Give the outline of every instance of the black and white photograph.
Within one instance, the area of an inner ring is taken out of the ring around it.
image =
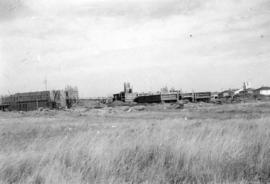
[[[270,184],[270,0],[66,0],[0,0],[0,184]]]

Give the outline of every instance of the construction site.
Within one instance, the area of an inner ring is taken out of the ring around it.
[[[16,93],[16,94],[5,96],[1,98],[1,100],[0,109],[4,111],[27,111],[38,110],[39,108],[60,109],[73,107],[71,106],[79,101],[78,89],[75,87],[68,86],[63,90],[42,91],[32,92]]]
[[[134,92],[133,88],[129,82],[125,82],[123,86],[123,91],[119,92],[108,98],[104,98],[92,99],[92,101],[98,102],[104,104],[109,104],[119,102],[123,105],[138,104],[179,103],[185,104],[188,103],[214,103],[218,104],[225,103],[235,103],[253,101],[266,101],[270,100],[270,87],[263,87],[256,89],[252,88],[248,82],[244,82],[242,87],[238,89],[230,89],[219,92],[202,91],[198,92],[183,92],[180,90],[168,90],[167,87],[162,87],[160,91],[153,93],[142,93]],[[0,106],[0,110],[5,111],[30,111],[37,110],[41,108],[54,109],[60,109],[71,108],[75,104],[77,104],[81,101],[88,101],[91,99],[79,99],[79,95],[78,88],[76,87],[67,86],[64,90],[50,90],[31,92],[17,93],[1,97]]]
[[[232,183],[240,183],[234,175],[239,175],[247,181],[256,181],[258,177],[262,177],[257,183],[266,183],[270,180],[269,175],[270,127],[270,102],[264,102],[228,103],[220,105],[213,103],[206,103],[210,98],[208,93],[193,93],[186,95],[175,92],[159,94],[138,94],[129,89],[113,96],[119,98],[112,102],[99,103],[99,99],[81,99],[68,110],[66,101],[71,98],[63,92],[54,92],[50,91],[14,94],[5,103],[7,112],[0,112],[0,140],[2,159],[0,163],[0,183],[105,183],[111,183],[110,177],[124,177],[123,182],[117,181],[113,184],[121,184],[132,183],[136,184],[147,183],[150,177],[154,178],[158,175],[164,178],[156,183],[164,183],[181,184],[186,182],[171,182],[173,178],[190,181],[185,183],[215,183],[216,176],[222,176],[227,184],[227,178],[231,179]],[[267,88],[260,88],[257,93],[267,94]],[[104,173],[108,173],[108,178],[104,178]],[[53,182],[58,176],[61,180]],[[203,96],[206,102],[200,102]],[[186,102],[179,99],[186,98]],[[195,173],[202,173],[199,177]],[[173,173],[172,177],[167,173]],[[150,184],[156,184],[155,180]],[[132,100],[128,97],[132,96]]]
[[[130,83],[126,82],[124,84],[124,91],[121,92],[113,95],[113,100],[116,101],[130,102],[145,103],[171,103],[178,102],[181,100],[186,100],[190,102],[210,102],[211,98],[211,92],[200,92],[186,93],[182,93],[181,90],[171,90],[169,91],[166,86],[159,91],[161,92],[151,93],[139,93],[133,92],[133,88],[131,87]]]
[[[262,87],[257,89],[251,88],[249,82],[244,82],[242,87],[238,89],[230,89],[220,92],[212,92],[208,91],[194,92],[185,93],[180,90],[168,90],[167,87],[162,88],[159,92],[153,93],[139,93],[133,92],[133,88],[131,86],[127,81],[124,85],[124,90],[119,93],[113,95],[113,100],[116,101],[128,102],[145,103],[173,103],[181,101],[195,103],[199,102],[212,103],[219,103],[233,102],[249,100],[270,100],[270,87]]]

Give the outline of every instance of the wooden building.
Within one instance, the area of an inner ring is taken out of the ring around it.
[[[53,90],[51,91],[40,91],[34,92],[18,93],[4,97],[2,97],[1,102],[2,100],[0,107],[2,110],[8,110],[27,111],[36,110],[40,108],[66,108],[66,107],[70,108],[72,104],[76,103],[78,100],[78,96],[74,94],[71,95],[69,91],[61,90]]]
[[[211,92],[197,92],[193,93],[183,93],[180,95],[180,99],[185,100],[187,100],[191,102],[210,102],[211,98]]]
[[[118,101],[129,102],[133,102],[134,100],[138,95],[137,93],[131,93],[119,92],[121,93],[114,94],[113,97],[113,101]]]
[[[139,103],[161,103],[161,94],[154,94],[152,95],[147,95],[139,96],[133,100],[136,102]]]
[[[135,102],[140,103],[173,103],[178,101],[180,97],[179,93],[177,92],[173,93],[167,93],[151,94],[141,95],[134,99]]]

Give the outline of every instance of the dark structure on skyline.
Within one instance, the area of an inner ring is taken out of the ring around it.
[[[131,83],[125,82],[124,85],[124,91],[121,92],[113,95],[113,100],[116,101],[131,102],[135,101],[134,100],[138,95],[137,93],[133,93],[133,90],[130,84]]]
[[[1,102],[0,107],[1,110],[10,110],[25,111],[29,111],[36,110],[40,108],[70,108],[73,104],[78,102],[79,98],[78,94],[78,90],[75,86],[75,88],[68,86],[65,90],[61,90],[43,91],[32,92],[18,93],[4,97],[1,98]]]

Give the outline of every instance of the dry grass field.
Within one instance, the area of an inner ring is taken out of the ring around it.
[[[0,183],[66,184],[88,183],[93,184],[145,184],[210,183],[265,183],[270,182],[270,103],[259,103],[233,104],[226,105],[192,104],[186,105],[184,109],[176,109],[169,105],[154,105],[143,107],[107,107],[99,109],[80,107],[67,111],[38,111],[22,113],[16,112],[0,112]]]

